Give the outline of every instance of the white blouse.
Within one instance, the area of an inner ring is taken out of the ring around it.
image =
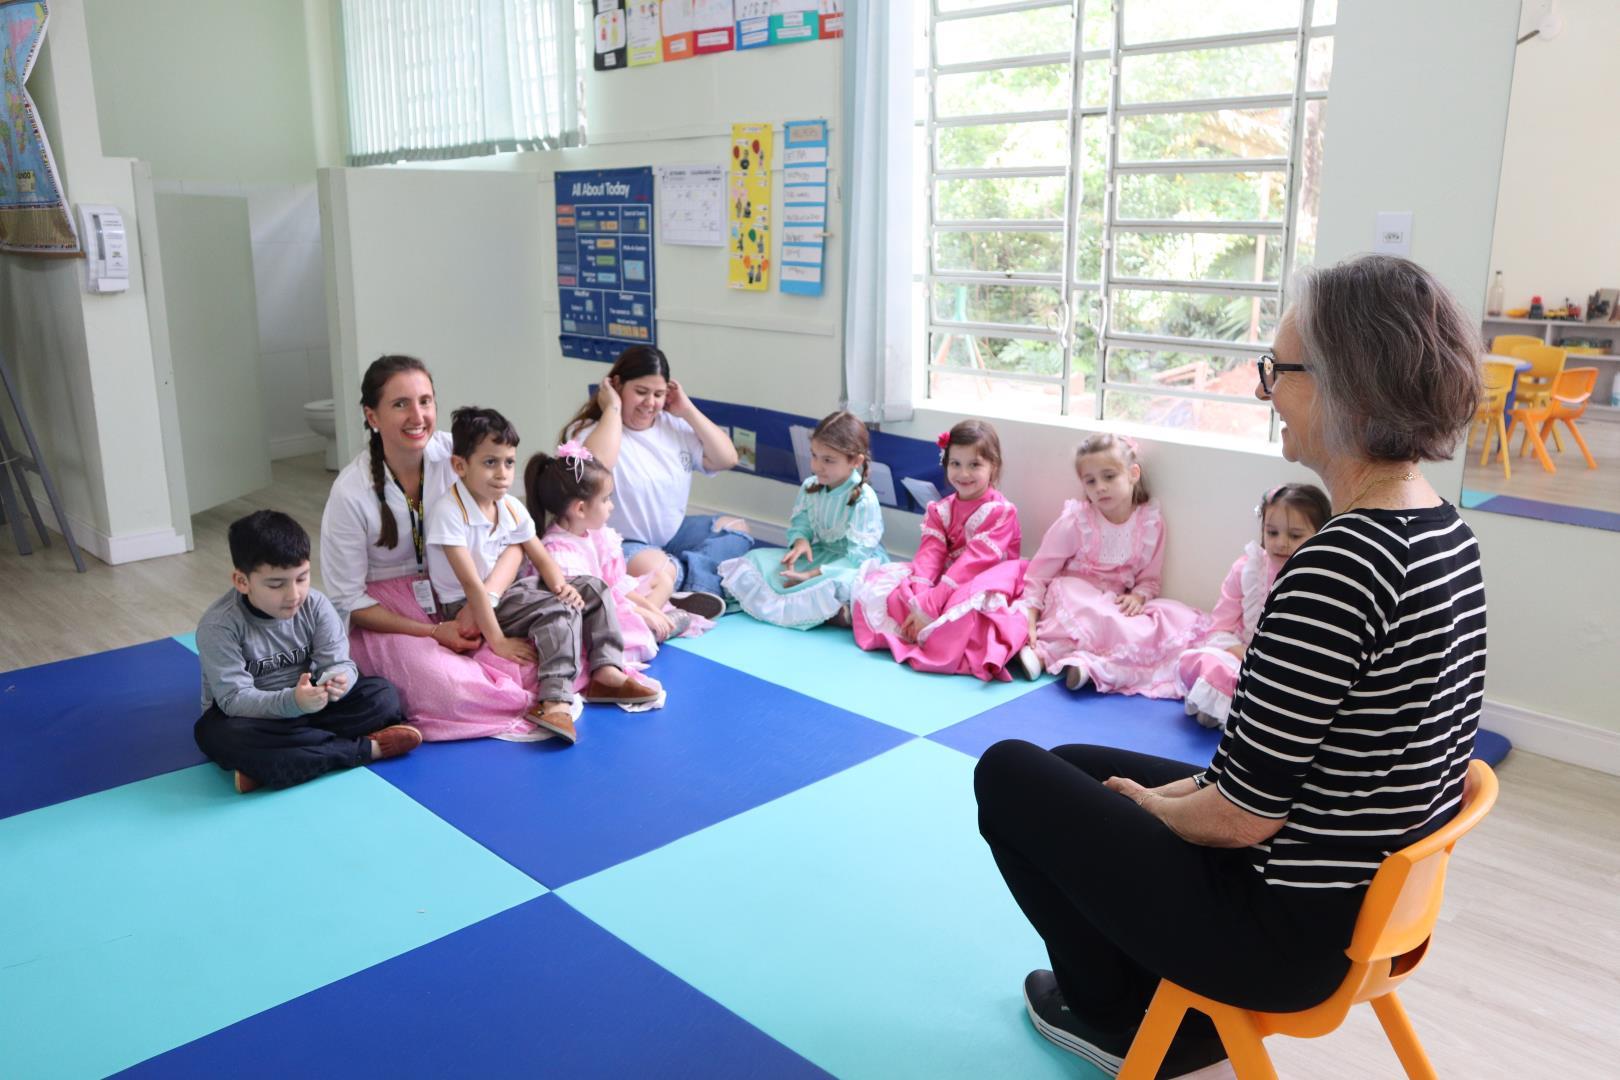
[[[417,522],[424,535],[424,561],[419,564],[412,536],[411,516],[405,497],[389,470],[385,469],[384,497],[397,525],[398,543],[392,548],[377,546],[381,531],[381,507],[373,484],[369,447],[342,469],[333,485],[322,517],[320,562],[324,592],[345,620],[353,612],[377,603],[365,593],[365,583],[414,575],[425,570],[425,519],[435,503],[457,480],[451,465],[451,436],[440,431],[431,438],[424,452],[423,511]]]

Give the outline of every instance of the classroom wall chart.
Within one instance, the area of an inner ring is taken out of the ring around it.
[[[559,172],[555,174],[557,263],[561,321],[560,342],[563,356],[609,362],[631,344],[656,344],[653,220],[653,175],[651,167]]]
[[[594,0],[594,16],[592,29],[594,70],[600,71],[620,69],[627,66],[627,25],[625,5],[626,0]]]
[[[50,18],[45,3],[0,3],[0,41],[5,43],[3,62],[5,118],[9,121],[0,151],[0,250],[27,253],[64,254],[78,252],[80,244],[48,140],[26,84],[40,52]]]
[[[694,26],[694,0],[662,0],[660,11],[663,61],[669,62],[691,58],[694,54],[695,37]]]
[[[701,55],[730,51],[734,48],[733,0],[694,0],[693,9],[694,54]]]
[[[762,123],[737,123],[732,125],[732,141],[727,196],[729,261],[728,284],[730,288],[748,291],[767,291],[770,263],[770,204],[771,194],[770,167],[773,133],[771,125]]]
[[[593,31],[596,71],[613,70],[736,50],[745,50],[843,36],[845,0],[592,0],[595,16]]]
[[[660,0],[629,0],[626,8],[628,65],[632,67],[648,65],[661,62],[663,49],[662,28],[660,13]]]
[[[822,294],[828,193],[828,126],[825,120],[785,122],[782,155],[783,196],[781,245],[779,253],[779,288],[781,292],[815,296]]]

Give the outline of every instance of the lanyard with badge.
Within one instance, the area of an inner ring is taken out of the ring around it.
[[[425,615],[434,616],[439,611],[430,580],[426,574],[423,505],[423,495],[425,488],[425,465],[424,461],[416,500],[409,499],[390,466],[389,473],[399,489],[408,509],[412,540],[417,563],[417,575],[411,584],[415,600]]]

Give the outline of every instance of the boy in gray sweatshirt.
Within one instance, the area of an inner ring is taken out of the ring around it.
[[[203,714],[193,729],[198,747],[221,767],[233,771],[236,791],[245,793],[260,786],[289,787],[330,771],[404,754],[422,742],[420,731],[404,723],[397,691],[385,678],[361,677],[349,657],[346,630],[328,598],[310,588],[310,540],[305,530],[287,514],[263,509],[234,522],[229,528],[233,588],[206,610],[199,623],[195,638],[201,662]]]

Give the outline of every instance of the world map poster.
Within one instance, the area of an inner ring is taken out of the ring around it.
[[[0,150],[0,250],[27,253],[71,254],[80,251],[78,238],[48,143],[26,84],[43,42],[49,15],[46,4],[35,0],[7,0],[0,5],[0,67],[3,71],[4,112],[0,119],[0,136],[5,144]]]

